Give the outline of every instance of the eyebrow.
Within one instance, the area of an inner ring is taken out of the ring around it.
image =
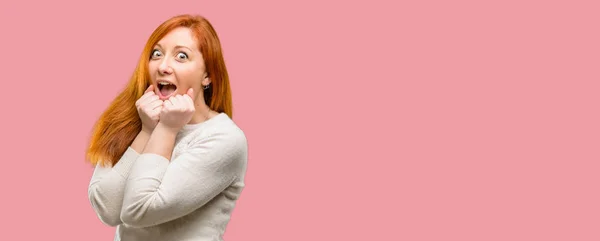
[[[177,45],[175,46],[176,50],[178,48],[184,48],[189,50],[191,51],[193,50],[188,47],[181,45]],[[161,48],[163,48],[158,42],[156,45]]]

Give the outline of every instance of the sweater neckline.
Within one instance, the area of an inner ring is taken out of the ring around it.
[[[208,125],[213,122],[215,122],[226,117],[227,117],[226,113],[221,112],[211,118],[202,122],[193,124],[187,124],[183,126],[182,130],[186,131],[195,129]]]

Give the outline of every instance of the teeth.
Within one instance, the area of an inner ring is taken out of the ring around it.
[[[159,82],[160,85],[169,85],[172,83],[166,82]]]

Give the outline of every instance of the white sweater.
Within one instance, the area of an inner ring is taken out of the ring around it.
[[[102,222],[111,226],[117,226],[114,240],[131,241],[182,241],[221,240],[236,202],[243,188],[247,162],[247,140],[242,130],[223,112],[216,116],[199,124],[186,125],[178,134],[172,156],[171,161],[159,155],[149,153],[141,155],[129,147],[116,165],[112,167],[96,166],[89,184],[88,195],[93,208]]]

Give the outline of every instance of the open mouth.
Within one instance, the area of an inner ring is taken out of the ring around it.
[[[161,99],[165,99],[169,97],[176,92],[177,88],[177,86],[169,82],[165,81],[159,81],[157,85],[159,94],[159,97],[161,97]]]

